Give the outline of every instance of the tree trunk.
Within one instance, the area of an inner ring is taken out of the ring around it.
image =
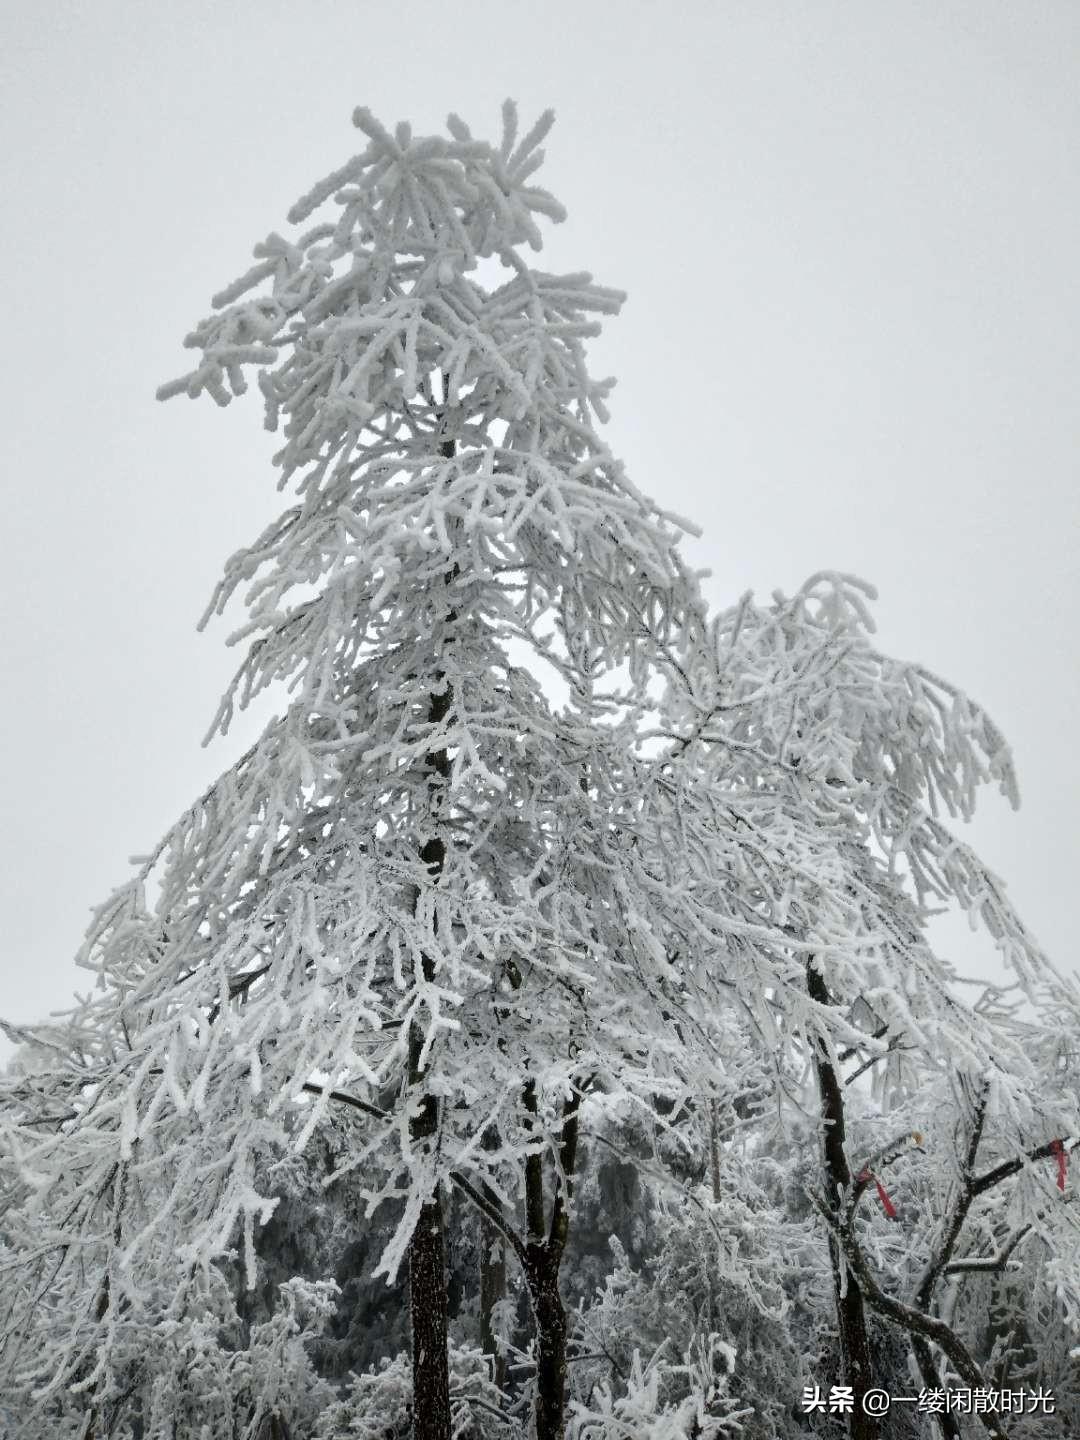
[[[836,1236],[831,1229],[828,1240],[840,1344],[841,1382],[853,1389],[854,1407],[849,1419],[850,1440],[878,1440],[880,1430],[877,1418],[863,1413],[862,1398],[875,1382],[862,1292],[844,1256]],[[842,1084],[823,1042],[818,1041],[815,1062],[823,1124],[822,1157],[825,1199],[831,1217],[839,1227],[851,1181],[845,1146],[845,1117]],[[807,988],[811,999],[820,1004],[832,1004],[826,984],[812,957],[807,964]]]
[[[441,1199],[437,1190],[423,1207],[409,1246],[409,1268],[413,1395],[413,1440],[451,1440],[448,1351],[448,1301],[445,1271],[444,1221]],[[433,1142],[438,1128],[438,1103],[434,1096],[423,1093],[409,1121],[411,1142],[424,1148]],[[428,755],[426,766],[432,791],[431,815],[439,813],[441,794],[450,776],[450,759],[445,747]],[[409,1033],[409,1092],[422,1091],[426,1072],[420,1061],[425,1036],[414,1022]],[[434,880],[442,874],[446,857],[446,842],[437,834],[430,837],[421,848],[420,857]],[[446,718],[452,702],[451,688],[446,684],[440,693],[431,693],[427,721],[436,725]],[[424,979],[434,979],[434,964],[427,954],[421,956]]]
[[[409,1272],[413,1394],[413,1440],[451,1440],[448,1360],[448,1302],[445,1271],[444,1223],[441,1198],[437,1190],[423,1207],[409,1244]],[[410,1139],[419,1146],[430,1144],[437,1130],[438,1114],[436,1097],[425,1094],[410,1119]],[[425,1074],[418,1063],[423,1036],[415,1025],[409,1039],[410,1088],[421,1085]],[[425,973],[430,963],[425,955]]]
[[[442,1203],[437,1193],[423,1208],[409,1247],[410,1314],[412,1335],[413,1425],[414,1440],[450,1440],[451,1428],[448,1363],[447,1310]]]
[[[409,1271],[413,1393],[413,1440],[451,1440],[448,1361],[448,1301],[445,1271],[444,1221],[441,1198],[437,1190],[423,1207],[409,1244]],[[432,1143],[438,1126],[437,1099],[424,1094],[409,1122],[411,1142],[422,1147]],[[425,1073],[418,1062],[424,1037],[414,1024],[409,1039],[410,1089],[422,1087]],[[422,961],[427,979],[430,962],[425,954]]]
[[[916,1360],[924,1386],[931,1390],[942,1390],[941,1376],[930,1345],[924,1337],[912,1334],[910,1338],[912,1350]],[[944,1440],[962,1440],[962,1435],[956,1415],[951,1411],[934,1412],[934,1417]]]
[[[559,1259],[546,1246],[531,1246],[527,1274],[537,1334],[535,1428],[536,1440],[562,1440],[564,1431],[566,1371],[567,1319],[559,1288]]]
[[[493,1223],[484,1217],[480,1219],[480,1335],[482,1352],[489,1359],[492,1382],[501,1390],[505,1384],[506,1361],[499,1351],[494,1325],[494,1309],[506,1296],[506,1264],[505,1241]],[[484,1187],[485,1198],[496,1208],[500,1207],[498,1198],[489,1187]]]
[[[546,1227],[543,1188],[543,1165],[539,1153],[526,1156],[525,1194],[528,1241],[525,1252],[524,1269],[536,1326],[536,1395],[533,1415],[535,1440],[564,1440],[568,1326],[559,1286],[560,1268],[568,1237],[579,1133],[579,1115],[582,1096],[590,1081],[586,1080],[580,1087],[575,1087],[563,1104],[558,1173],[555,1177],[550,1223]],[[535,1122],[537,1114],[537,1094],[534,1080],[524,1085],[523,1106]]]
[[[448,1303],[446,1292],[446,1249],[441,1198],[437,1190],[423,1207],[409,1243],[409,1318],[412,1325],[412,1440],[451,1440],[451,1406],[449,1402]],[[409,1137],[416,1146],[431,1146],[439,1123],[438,1099],[425,1093],[409,1120]],[[426,756],[432,822],[441,810],[452,765],[444,746]],[[415,1021],[409,1031],[409,1091],[422,1090],[427,1069],[420,1064],[424,1036]],[[434,881],[439,879],[446,864],[446,841],[435,833],[420,848],[420,857]],[[448,716],[454,695],[446,683],[432,690],[428,705],[428,724],[438,724]],[[426,982],[435,978],[435,966],[427,954],[419,957]],[[454,454],[454,441],[443,441],[438,451],[445,459]],[[448,626],[455,623],[452,608],[448,615]],[[446,578],[450,583],[456,574],[453,569]]]
[[[451,1440],[451,1409],[449,1405],[449,1361],[445,1338],[448,1331],[444,1229],[441,1198],[437,1190],[423,1207],[409,1243],[409,1312],[412,1328],[413,1440]],[[438,1102],[432,1094],[423,1094],[409,1120],[409,1138],[418,1146],[431,1145],[439,1122]],[[425,1072],[419,1062],[423,1039],[418,1025],[413,1024],[409,1037],[409,1090],[422,1089]],[[445,848],[441,840],[432,840],[419,852],[437,874],[445,860]],[[433,965],[426,954],[422,959],[425,979],[433,979]]]
[[[413,1440],[451,1440],[448,1359],[448,1302],[445,1271],[444,1225],[441,1198],[437,1190],[423,1207],[409,1244],[409,1275],[413,1394]],[[410,1136],[414,1144],[427,1145],[434,1138],[438,1122],[437,1100],[432,1095],[425,1095],[410,1120]],[[410,1037],[410,1083],[414,1086],[423,1082],[423,1072],[418,1064],[422,1038],[416,1026]],[[425,955],[424,962],[425,973],[430,963]]]

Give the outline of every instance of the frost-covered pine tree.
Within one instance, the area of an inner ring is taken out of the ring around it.
[[[78,1325],[20,1359],[19,1386],[46,1405],[75,1396],[85,1436],[108,1406],[143,1403],[122,1333],[164,1314],[177,1324],[211,1302],[221,1261],[238,1244],[251,1282],[255,1228],[273,1212],[275,1159],[303,1149],[331,1104],[357,1116],[355,1151],[332,1178],[360,1185],[371,1207],[396,1197],[403,1217],[380,1263],[390,1277],[407,1258],[411,1293],[414,1434],[421,1440],[450,1436],[442,1191],[457,1184],[521,1262],[536,1318],[534,1427],[540,1440],[562,1435],[568,1330],[560,1290],[583,1098],[679,1104],[738,1086],[720,1059],[741,1049],[702,947],[736,933],[748,954],[776,943],[724,877],[749,842],[705,794],[635,751],[652,677],[699,604],[675,547],[678,529],[637,492],[595,431],[609,384],[589,378],[582,343],[622,299],[584,274],[551,275],[529,266],[522,249],[540,246],[537,217],[562,218],[558,202],[532,183],[550,113],[522,137],[508,103],[499,145],[477,140],[452,116],[447,139],[386,130],[364,109],[354,117],[367,146],[292,208],[295,240],[272,234],[185,342],[202,356],[193,372],[159,392],[231,400],[255,373],[270,429],[281,428],[280,483],[298,498],[228,564],[209,613],[243,590],[249,617],[233,637],[245,654],[214,728],[266,688],[284,684],[292,699],[252,748],[195,802],[95,918],[81,958],[99,984],[68,1037],[69,1116],[7,1115],[25,1225],[43,1236],[30,1262],[48,1286],[70,1282]],[[711,847],[713,881],[690,896],[668,882],[667,861],[689,845]],[[537,681],[547,666],[561,674],[572,700],[556,712]]]

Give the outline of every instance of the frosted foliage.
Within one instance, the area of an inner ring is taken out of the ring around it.
[[[372,682],[359,662],[437,640],[449,610],[484,618],[497,632],[540,644],[536,624],[549,612],[566,646],[602,649],[609,666],[632,654],[643,616],[671,632],[680,620],[675,532],[636,491],[593,429],[611,382],[589,378],[582,340],[599,332],[595,316],[617,311],[624,297],[580,273],[558,276],[530,269],[519,252],[524,241],[539,249],[535,214],[561,220],[563,211],[550,195],[526,182],[542,161],[550,111],[518,141],[514,107],[506,106],[500,146],[478,142],[452,117],[452,138],[413,138],[405,125],[392,136],[362,109],[354,116],[368,147],[293,207],[293,221],[332,203],[335,213],[292,243],[274,234],[255,250],[260,263],[214,299],[218,310],[186,338],[204,357],[197,369],[159,393],[211,393],[221,404],[245,388],[245,371],[256,371],[270,429],[282,428],[281,486],[295,479],[301,499],[228,564],[211,609],[220,610],[238,586],[248,585],[247,657],[218,719],[225,726],[237,695],[242,703],[273,679],[290,679],[353,747],[370,741],[351,707]],[[479,257],[493,257],[506,279],[491,291],[472,278]]]
[[[352,1377],[344,1399],[331,1403],[321,1416],[312,1440],[335,1440],[346,1435],[351,1440],[386,1440],[389,1435],[406,1437],[411,1433],[412,1380],[408,1358],[401,1354],[374,1371]],[[503,1440],[520,1432],[502,1412],[502,1395],[489,1379],[487,1359],[478,1350],[451,1345],[449,1358],[451,1395],[451,1440]]]
[[[334,1107],[353,1127],[319,1184],[396,1216],[375,1273],[395,1279],[426,1201],[451,1186],[501,1219],[518,1259],[539,1255],[546,1183],[555,1188],[550,1235],[569,1214],[567,1117],[647,1116],[676,1155],[690,1116],[775,1103],[777,1134],[802,1105],[811,1056],[866,1055],[882,1111],[957,1070],[985,1085],[995,1157],[1077,1129],[1075,1085],[1046,1100],[1055,1026],[1076,1025],[1080,1000],[1021,927],[998,882],[944,823],[970,814],[980,783],[1016,792],[1007,746],[982,710],[935,676],[880,655],[869,639],[868,587],[846,576],[814,576],[793,599],[741,603],[710,621],[676,547],[681,525],[637,491],[598,435],[611,382],[589,377],[583,344],[623,299],[585,274],[549,275],[526,262],[561,206],[534,182],[550,114],[521,136],[509,103],[498,144],[478,140],[453,116],[446,137],[417,137],[356,112],[366,147],[294,206],[295,239],[272,234],[187,340],[199,363],[160,394],[231,400],[255,377],[291,501],[251,544],[229,559],[205,618],[241,602],[240,666],[217,711],[212,734],[264,689],[282,704],[255,744],[192,804],[94,916],[79,958],[96,986],[62,1025],[19,1032],[35,1057],[0,1084],[3,1275],[0,1391],[19,1396],[26,1440],[120,1415],[135,1392],[150,1440],[181,1410],[189,1437],[235,1432],[254,1440],[277,1418],[306,1425],[326,1399],[305,1355],[334,1307],[333,1286],[288,1281],[270,1315],[244,1335],[231,1282],[257,1287],[259,1234]],[[574,1438],[734,1436],[746,1417],[726,1389],[737,1344],[699,1325],[678,1354],[634,1360],[627,1383],[576,1398]],[[1024,1031],[993,986],[969,1006],[925,936],[933,901],[957,903],[990,933],[1037,1013]],[[375,1435],[379,1408],[408,1406],[403,1366],[358,1378],[332,1425]],[[483,1377],[462,1351],[455,1418],[462,1440],[488,1424]],[[748,1311],[783,1278],[740,1287],[717,1247],[712,1262]],[[536,677],[553,665],[570,698],[557,710]],[[513,1229],[524,1208],[529,1249]],[[830,1002],[810,996],[815,971]]]
[[[625,1393],[615,1396],[610,1386],[601,1382],[589,1404],[571,1401],[571,1418],[567,1430],[567,1440],[733,1440],[743,1433],[742,1419],[753,1413],[748,1407],[740,1407],[728,1396],[724,1367],[734,1362],[734,1351],[725,1350],[713,1338],[700,1351],[689,1350],[680,1366],[656,1361],[646,1365],[638,1351],[633,1355]],[[679,1402],[664,1401],[661,1394],[663,1381],[670,1372],[688,1377],[691,1392]]]
[[[1030,1062],[1030,1035],[1021,1040],[995,1022],[1010,1010],[1000,989],[989,985],[974,1008],[957,997],[955,969],[931,949],[925,931],[934,903],[955,903],[985,930],[1012,970],[1022,993],[1037,1007],[1033,1024],[1049,1037],[1080,1022],[1080,992],[1074,979],[1062,977],[1028,934],[1004,895],[1004,885],[946,825],[941,814],[969,819],[979,785],[994,782],[1016,804],[1016,784],[1009,749],[989,717],[962,693],[921,667],[885,657],[872,643],[871,587],[847,575],[815,575],[790,599],[777,593],[771,606],[760,606],[748,595],[693,636],[668,696],[669,723],[679,736],[671,752],[711,779],[718,803],[735,807],[760,839],[755,864],[743,887],[763,918],[783,927],[827,982],[832,1001],[827,1018],[807,994],[804,964],[760,973],[729,971],[765,1045],[783,1048],[791,1041],[822,1038],[835,1058],[837,1040],[885,1060],[875,1073],[882,1098],[924,1063],[990,1077],[1001,1112],[1010,1116],[1018,1135],[1029,1135],[1041,1085]],[[772,864],[778,835],[799,844],[801,872],[779,879]],[[847,1013],[853,1024],[845,1037],[837,1014]],[[919,1056],[913,1069],[904,1052]]]
[[[744,1049],[724,1001],[721,956],[769,982],[791,946],[745,883],[759,868],[760,830],[741,802],[713,798],[686,768],[636,756],[629,743],[647,704],[644,686],[699,607],[667,526],[633,490],[590,426],[597,393],[584,371],[582,315],[617,303],[584,277],[537,277],[516,254],[532,209],[553,207],[523,181],[547,121],[516,145],[511,109],[500,148],[475,143],[454,123],[451,141],[391,137],[361,114],[369,148],[304,205],[336,199],[338,220],[265,258],[191,337],[205,359],[184,386],[214,393],[252,367],[286,430],[282,479],[296,479],[303,498],[228,566],[218,602],[247,580],[251,618],[239,694],[288,678],[296,695],[283,717],[181,818],[132,880],[100,909],[81,957],[101,986],[84,1022],[94,1093],[71,1136],[33,1130],[14,1139],[25,1173],[47,1174],[61,1149],[89,1193],[118,1165],[155,1164],[172,1178],[163,1204],[140,1225],[125,1216],[119,1262],[128,1268],[175,1224],[190,1263],[205,1264],[239,1235],[252,1274],[251,1234],[275,1203],[253,1179],[265,1155],[305,1144],[338,1086],[348,1087],[372,1120],[348,1167],[373,1174],[368,1201],[404,1196],[404,1216],[382,1264],[394,1276],[425,1195],[451,1174],[520,1184],[520,1157],[541,1145],[556,1159],[559,1107],[582,1081],[647,1102],[735,1084],[722,1059]],[[834,866],[808,828],[790,824],[769,841],[768,865],[778,900],[810,866],[824,895]],[[532,676],[505,654],[512,637],[555,657],[574,687],[571,708],[555,715]],[[402,1082],[415,1040],[428,1094],[444,1098],[436,1147],[414,1142]],[[490,295],[468,278],[479,254],[495,255],[511,276]],[[826,901],[827,947],[844,949],[847,901]],[[616,707],[597,693],[604,675],[626,664],[633,682]],[[359,418],[344,402],[362,391],[372,412]],[[536,1114],[521,1111],[525,1082],[536,1085]],[[481,1151],[479,1137],[495,1122],[501,1146]],[[551,645],[536,629],[546,613],[555,628]],[[239,298],[268,282],[271,300]],[[307,1123],[285,1123],[303,1098]],[[306,597],[283,609],[293,586]]]
[[[782,936],[747,905],[729,877],[746,871],[751,840],[691,786],[633,748],[650,704],[648,682],[700,603],[675,551],[675,530],[631,485],[592,427],[607,387],[588,378],[582,341],[620,298],[583,275],[555,277],[528,268],[518,251],[557,205],[529,183],[549,116],[519,142],[510,106],[499,146],[475,141],[453,120],[450,140],[391,135],[360,111],[368,148],[302,202],[298,216],[331,204],[337,213],[292,244],[271,236],[251,273],[218,297],[217,313],[188,338],[203,360],[179,388],[224,399],[253,371],[286,442],[277,460],[300,499],[227,565],[212,610],[246,585],[245,658],[217,719],[279,679],[292,699],[253,747],[193,804],[94,918],[81,957],[97,988],[56,1044],[65,1121],[45,1124],[18,1105],[3,1115],[11,1168],[40,1231],[42,1256],[70,1281],[73,1312],[97,1317],[76,1340],[25,1357],[30,1382],[113,1393],[94,1340],[133,1312],[135,1288],[169,1254],[180,1276],[205,1276],[236,1246],[248,1286],[256,1279],[254,1236],[275,1207],[274,1164],[286,1151],[302,1151],[336,1095],[358,1116],[358,1140],[331,1179],[351,1171],[370,1209],[395,1198],[402,1214],[380,1266],[393,1279],[424,1201],[440,1183],[484,1181],[506,1206],[518,1203],[526,1158],[543,1153],[558,1174],[563,1107],[584,1086],[647,1107],[737,1085],[724,1060],[746,1049],[709,966],[688,957],[726,937],[763,967]],[[555,714],[533,675],[508,657],[514,640],[563,671],[572,703]],[[709,853],[709,875],[676,889],[655,854],[656,836],[685,857]],[[438,1104],[436,1135],[418,1141],[412,1121],[425,1097]],[[472,277],[480,257],[502,266],[506,281],[489,292]]]
[[[890,1225],[867,1223],[863,1231],[863,1248],[880,1272],[898,1276],[909,1294],[913,1292],[950,1230],[948,1218],[958,1191],[971,1184],[972,1198],[954,1251],[955,1265],[942,1279],[941,1311],[964,1332],[977,1335],[985,1323],[994,1290],[999,1310],[1006,1294],[1010,1328],[1037,1341],[1012,1366],[1027,1369],[1031,1385],[1046,1384],[1064,1397],[1074,1388],[1068,1378],[1068,1348],[1080,1341],[1080,1221],[1071,1184],[1060,1187],[1052,1153],[1018,1162],[1015,1136],[990,1087],[952,1076],[924,1086],[907,1101],[902,1114],[921,1134],[922,1146],[906,1154],[890,1173],[890,1191],[905,1213],[922,1216],[924,1222],[897,1240]],[[1048,1047],[1030,1027],[1018,1025],[1042,1084],[1043,1104],[1030,1133],[1028,1149],[1074,1127],[1079,1087],[1075,1066],[1063,1066],[1060,1046]],[[974,1162],[966,1168],[964,1157],[970,1146]]]
[[[677,1186],[670,1175],[646,1172],[659,1223],[647,1263],[636,1270],[616,1238],[609,1240],[611,1267],[595,1297],[576,1316],[575,1342],[581,1359],[574,1367],[570,1388],[582,1415],[589,1414],[598,1388],[606,1385],[611,1413],[621,1414],[613,1396],[615,1376],[632,1376],[654,1411],[704,1423],[703,1412],[715,1420],[735,1410],[741,1416],[739,1433],[760,1440],[788,1434],[792,1388],[800,1374],[811,1375],[813,1363],[797,1324],[805,1325],[806,1294],[826,1295],[827,1284],[811,1221],[793,1219],[760,1182],[791,1181],[793,1166],[778,1167],[755,1139],[751,1149],[725,1145],[718,1197],[709,1203],[698,1190]]]
[[[134,1398],[144,1440],[196,1440],[228,1433],[246,1440],[263,1440],[271,1417],[285,1413],[298,1424],[311,1424],[332,1395],[313,1371],[307,1351],[334,1309],[334,1284],[293,1280],[279,1287],[277,1303],[265,1322],[246,1331],[238,1319],[232,1287],[217,1266],[192,1267],[166,1243],[143,1255],[138,1277],[117,1261],[113,1242],[122,1205],[143,1217],[163,1194],[152,1168],[129,1167],[115,1174],[96,1211],[67,1176],[53,1182],[50,1212],[40,1205],[7,1214],[5,1223],[13,1245],[0,1255],[7,1271],[2,1302],[4,1398],[10,1405],[12,1440],[43,1440],[54,1435],[84,1436],[88,1418],[110,1434],[131,1437],[129,1404]]]

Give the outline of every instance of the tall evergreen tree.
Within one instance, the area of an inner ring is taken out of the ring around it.
[[[355,1169],[371,1206],[396,1196],[403,1216],[381,1262],[388,1278],[409,1261],[416,1440],[446,1440],[450,1432],[442,1189],[452,1178],[520,1254],[536,1318],[536,1430],[541,1440],[562,1435],[567,1325],[559,1291],[583,1095],[681,1096],[728,1084],[717,1061],[725,1022],[707,968],[683,963],[695,924],[715,934],[730,906],[723,886],[690,916],[665,881],[654,838],[679,834],[681,797],[667,772],[633,754],[654,668],[699,604],[676,550],[677,528],[636,491],[594,430],[610,384],[589,378],[582,343],[623,299],[582,273],[556,276],[528,266],[521,247],[541,244],[535,216],[563,217],[557,201],[531,183],[551,114],[521,137],[509,102],[498,146],[477,140],[452,116],[449,139],[386,131],[365,109],[353,117],[368,145],[289,212],[298,225],[327,212],[293,242],[273,233],[185,343],[202,353],[196,369],[158,393],[229,400],[255,371],[270,428],[283,427],[279,486],[295,485],[299,498],[229,562],[208,614],[245,586],[244,660],[218,711],[216,729],[270,684],[284,682],[293,699],[247,754],[202,795],[94,919],[82,957],[102,989],[79,1022],[84,1098],[71,1125],[19,1134],[24,1171],[40,1178],[60,1165],[71,1178],[94,1323],[34,1362],[47,1385],[86,1387],[88,1426],[124,1381],[107,1356],[112,1326],[146,1305],[132,1278],[168,1235],[188,1285],[197,1286],[240,1230],[249,1280],[254,1277],[254,1228],[275,1205],[255,1184],[282,1150],[302,1150],[331,1103],[348,1105],[367,1123],[342,1174]],[[573,701],[556,714],[513,646],[562,674]],[[131,1195],[151,1172],[169,1197],[151,1212]]]

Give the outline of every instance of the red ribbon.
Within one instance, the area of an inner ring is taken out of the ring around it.
[[[1057,1158],[1057,1188],[1062,1191],[1066,1189],[1067,1166],[1067,1153],[1061,1139],[1053,1139],[1050,1144],[1051,1153]]]
[[[856,1178],[861,1182],[873,1180],[880,1200],[886,1215],[891,1220],[898,1220],[897,1210],[880,1180],[868,1169],[864,1168]]]
[[[874,1177],[876,1189],[887,1217],[891,1220],[898,1219],[897,1211],[880,1180]]]

